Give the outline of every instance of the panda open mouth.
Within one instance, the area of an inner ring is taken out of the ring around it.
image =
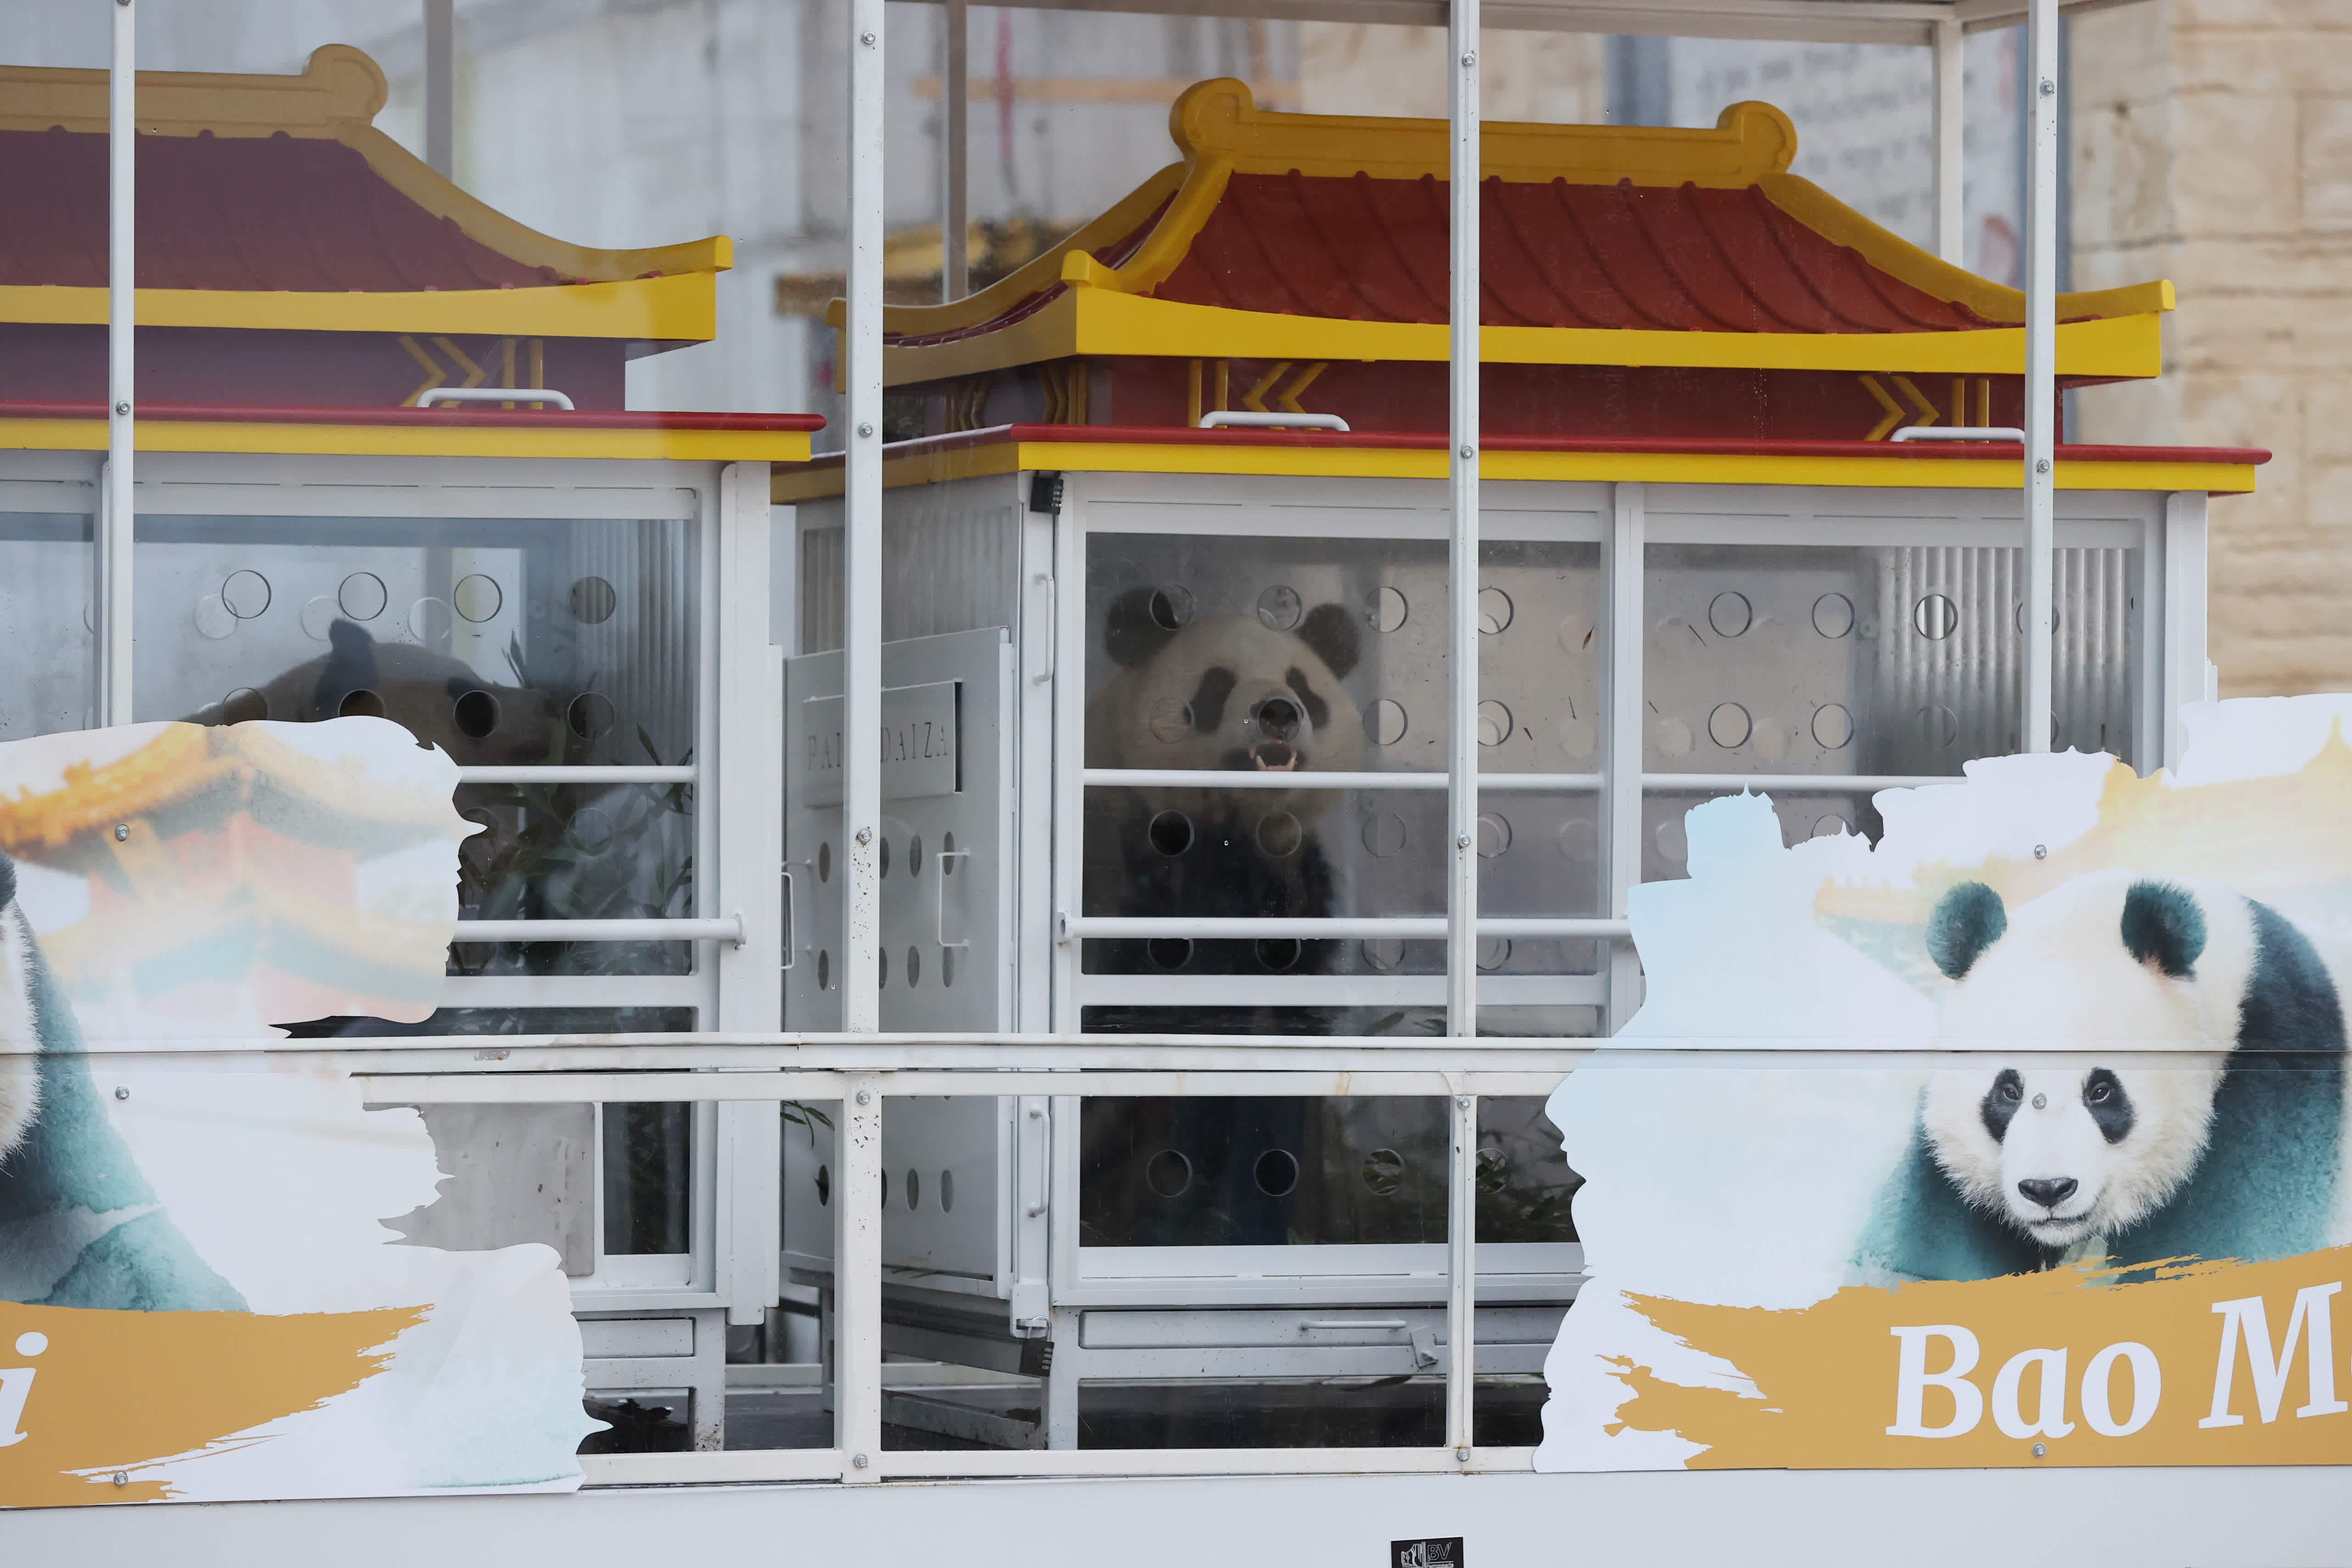
[[[1299,765],[1301,758],[1296,747],[1286,741],[1270,738],[1250,747],[1249,758],[1255,768],[1261,771],[1294,771]]]

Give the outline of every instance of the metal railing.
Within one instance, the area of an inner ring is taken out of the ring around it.
[[[583,1456],[590,1484],[828,1480],[853,1483],[900,1478],[1464,1472],[1530,1469],[1532,1448],[1481,1447],[1474,1441],[1475,1211],[1480,1097],[1548,1095],[1588,1052],[1580,1044],[1554,1040],[1288,1038],[937,1036],[863,1034],[759,1039],[703,1035],[577,1037],[408,1039],[372,1045],[286,1041],[265,1048],[277,1057],[296,1052],[354,1073],[372,1105],[579,1103],[588,1102],[831,1104],[835,1128],[830,1208],[834,1222],[834,1444],[824,1448]],[[1444,1441],[1420,1447],[1244,1448],[1072,1448],[934,1452],[883,1448],[878,1439],[884,1395],[882,1112],[893,1097],[1422,1097],[1445,1100],[1449,1126],[1445,1258],[1442,1279],[1446,1367]]]

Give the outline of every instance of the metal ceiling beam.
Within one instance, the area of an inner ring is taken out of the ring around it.
[[[1939,26],[1958,19],[1966,31],[2021,25],[2028,0],[1485,0],[1481,23],[1489,31],[1565,31],[1605,34],[1929,46]],[[1444,27],[1449,23],[1445,0],[1027,0],[1031,9],[1112,14],[1233,17]],[[2095,11],[2143,0],[2060,0],[2067,13]]]

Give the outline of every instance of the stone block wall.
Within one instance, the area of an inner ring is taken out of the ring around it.
[[[2177,284],[2180,309],[2166,322],[2165,375],[2158,383],[2085,390],[2077,399],[2077,440],[2255,445],[2273,451],[2254,495],[2214,503],[2210,598],[2212,654],[2225,696],[2352,690],[2352,0],[2149,0],[2074,19],[2072,35],[2074,285],[2088,288],[2168,276]]]

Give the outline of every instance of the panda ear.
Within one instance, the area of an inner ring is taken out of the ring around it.
[[[1930,917],[1926,936],[1928,952],[1940,971],[1954,981],[1965,977],[1983,951],[2005,934],[2007,920],[2005,906],[1997,892],[1979,881],[1956,883],[1939,899]]]
[[[1300,628],[1300,636],[1336,674],[1343,679],[1360,662],[1360,641],[1356,616],[1339,603],[1325,603],[1309,612]]]
[[[1178,628],[1155,612],[1154,601],[1160,591],[1149,586],[1131,588],[1119,595],[1107,611],[1104,626],[1104,647],[1114,662],[1122,666],[1139,665],[1159,653],[1176,634]]]
[[[2166,976],[2179,979],[2189,976],[2207,942],[2207,929],[2202,911],[2190,893],[2178,886],[2145,879],[2135,883],[2126,893],[2120,922],[2120,938],[2132,957],[2142,964],[2152,964]]]

